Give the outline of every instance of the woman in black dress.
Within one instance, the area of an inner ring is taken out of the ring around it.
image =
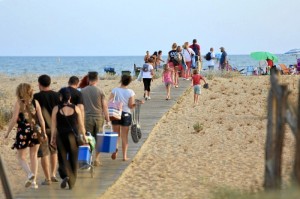
[[[60,176],[63,180],[61,184],[61,188],[64,189],[68,185],[69,189],[73,188],[75,184],[77,176],[78,160],[78,146],[76,140],[75,133],[81,134],[86,142],[85,135],[85,129],[83,123],[80,109],[75,105],[70,102],[71,94],[69,88],[62,88],[59,92],[61,101],[60,105],[54,107],[52,112],[51,139],[51,144],[56,145],[58,150],[59,172]]]

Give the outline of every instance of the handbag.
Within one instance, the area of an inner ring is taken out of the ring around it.
[[[109,101],[108,104],[108,109],[109,117],[111,121],[116,120],[121,120],[122,110],[123,103],[120,101],[116,101],[116,93],[115,91],[114,98]]]
[[[58,108],[61,109],[62,112],[65,117],[67,122],[73,133],[75,137],[76,141],[76,143],[78,147],[83,145],[86,144],[83,138],[83,135],[78,132],[77,129],[78,128],[73,128],[71,124],[69,123],[68,119],[64,113],[62,109],[63,108]],[[74,110],[75,112],[75,107]]]
[[[208,89],[209,87],[208,83],[205,83],[203,86],[203,88]]]
[[[131,136],[134,143],[138,143],[142,136],[141,127],[141,125],[139,123],[140,107],[142,105],[138,102],[137,101],[139,100],[136,100],[136,105],[132,114],[132,119],[131,132]]]

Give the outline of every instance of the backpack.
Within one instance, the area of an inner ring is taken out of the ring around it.
[[[144,73],[145,72],[148,72],[149,70],[149,65],[148,64],[144,64],[142,69]]]
[[[211,60],[211,52],[208,52],[205,57],[206,60],[209,61]]]

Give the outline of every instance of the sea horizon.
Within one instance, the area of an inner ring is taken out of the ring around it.
[[[76,75],[80,76],[84,75],[89,71],[97,71],[101,74],[105,74],[104,68],[113,68],[117,74],[121,74],[124,71],[130,71],[132,75],[134,72],[134,65],[140,67],[144,64],[143,55],[131,56],[94,56],[56,56],[48,55],[46,56],[0,56],[0,73],[12,76],[27,74],[35,74],[64,75]],[[251,58],[250,55],[234,55],[228,54],[229,63],[235,68],[240,69],[250,66],[258,66],[258,61]],[[277,54],[279,62],[274,64],[284,63],[288,66],[296,63],[296,59],[295,56],[283,54]],[[203,59],[203,69],[207,69],[207,63],[205,59]],[[167,60],[167,56],[163,56],[163,60]]]

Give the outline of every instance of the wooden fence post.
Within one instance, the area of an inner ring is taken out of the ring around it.
[[[272,74],[270,78],[271,78],[271,88],[269,93],[268,102],[268,116],[267,133],[265,153],[265,177],[264,186],[266,190],[275,189],[281,187],[281,169],[282,153],[284,134],[284,128],[287,103],[288,90],[286,85],[279,85],[275,74]]]
[[[5,195],[7,199],[13,199],[13,196],[8,182],[4,167],[4,164],[3,164],[1,156],[0,157],[0,174],[2,185]]]
[[[299,82],[299,86],[298,103],[297,126],[297,130],[295,134],[296,146],[295,154],[294,169],[294,177],[297,184],[300,185],[300,80]]]

